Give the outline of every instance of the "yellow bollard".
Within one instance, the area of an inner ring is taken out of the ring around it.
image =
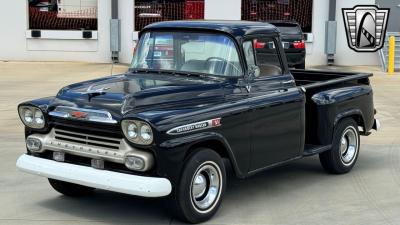
[[[394,74],[395,56],[395,38],[394,36],[390,36],[389,39],[389,45],[388,62],[388,74],[392,75]]]

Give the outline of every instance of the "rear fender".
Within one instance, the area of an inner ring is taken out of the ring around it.
[[[360,133],[366,135],[371,128],[373,121],[373,111],[372,88],[368,85],[358,85],[354,86],[348,86],[339,88],[335,88],[319,92],[313,95],[311,98],[315,107],[315,115],[317,116],[318,122],[314,127],[318,132],[316,140],[316,144],[331,144],[334,130],[341,119],[350,117],[353,118],[362,129]]]
[[[354,119],[358,125],[359,126],[363,128],[363,132],[364,131],[366,130],[364,117],[362,111],[359,109],[352,109],[340,113],[335,117],[334,122],[334,126],[335,128],[341,119],[350,117]]]

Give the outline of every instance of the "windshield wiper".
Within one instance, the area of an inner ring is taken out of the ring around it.
[[[193,76],[206,77],[206,75],[204,74],[199,73],[195,73],[183,71],[170,70],[166,70],[148,69],[138,69],[130,68],[129,70],[133,72],[153,73],[165,74],[170,75],[178,75]]]
[[[203,79],[216,80],[220,80],[224,78],[216,75],[215,75],[203,73],[191,72],[186,71],[168,70],[164,70],[150,69],[130,68],[129,70],[136,73],[155,73],[169,75],[174,76],[178,75],[181,76],[192,77],[190,76],[198,77]]]

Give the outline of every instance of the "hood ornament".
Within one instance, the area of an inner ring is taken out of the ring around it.
[[[93,97],[101,95],[106,94],[106,90],[108,90],[111,88],[109,87],[105,87],[97,89],[92,89],[93,85],[89,86],[87,90],[84,92],[79,92],[83,95],[87,95],[86,94],[88,95],[88,100],[90,101]]]
[[[92,89],[93,86],[89,86],[87,90],[84,92],[79,92],[82,94],[86,94],[90,95],[97,94],[103,94],[107,93],[105,91],[110,89],[110,87],[105,87],[97,89]]]

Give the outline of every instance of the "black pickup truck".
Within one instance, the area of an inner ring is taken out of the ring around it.
[[[62,88],[56,96],[24,102],[18,106],[18,111],[25,128],[27,152],[18,159],[17,166],[20,170],[48,178],[52,187],[60,193],[70,196],[82,196],[90,193],[96,188],[145,197],[166,197],[170,208],[183,220],[193,223],[205,221],[212,217],[219,208],[227,185],[225,161],[229,161],[237,178],[244,178],[273,167],[308,156],[319,154],[322,167],[330,173],[342,174],[350,171],[355,164],[360,148],[360,135],[369,135],[372,129],[378,129],[380,123],[374,118],[373,95],[369,80],[370,74],[298,70],[289,71],[277,28],[269,23],[236,21],[176,21],[151,24],[141,31],[140,40],[129,71],[124,74],[73,84]]]

